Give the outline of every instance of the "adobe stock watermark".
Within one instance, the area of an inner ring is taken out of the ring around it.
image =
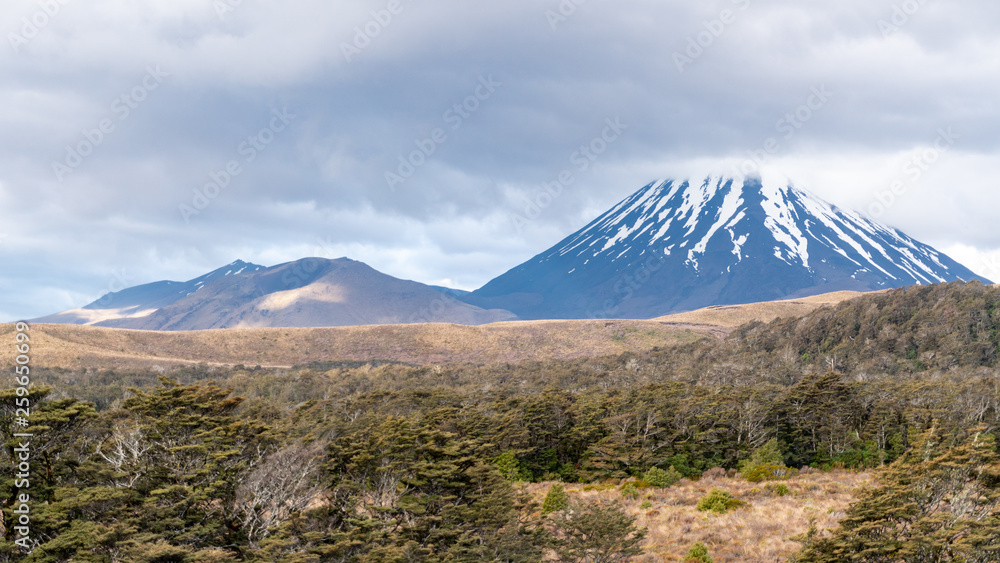
[[[34,435],[28,431],[31,427],[32,407],[30,388],[32,383],[30,371],[32,370],[30,325],[26,322],[22,321],[15,324],[16,333],[14,339],[15,366],[14,371],[15,394],[14,405],[15,409],[12,427],[8,431],[15,440],[10,446],[13,465],[13,485],[18,493],[15,497],[11,494],[11,516],[8,522],[12,524],[12,535],[16,538],[14,542],[22,552],[31,552],[40,542],[32,537],[32,488],[31,481],[32,459],[32,440]]]
[[[921,9],[930,0],[905,0],[899,4],[893,4],[892,9],[892,13],[888,19],[880,19],[877,23],[878,28],[884,38],[887,39],[901,31]]]
[[[201,188],[194,188],[190,204],[182,203],[178,208],[181,216],[188,225],[192,216],[198,216],[229,187],[233,180],[243,173],[244,167],[252,162],[275,141],[277,134],[285,130],[297,116],[288,112],[287,107],[280,110],[272,110],[269,124],[239,143],[235,150],[240,158],[230,160],[219,170],[209,173],[209,181]]]
[[[900,177],[893,181],[887,189],[873,192],[872,196],[874,200],[867,208],[869,216],[875,219],[882,217],[897,201],[907,193],[912,185],[917,182],[947,153],[956,145],[961,136],[957,134],[950,128],[942,128],[937,131],[937,136],[930,146],[918,150],[903,162]]]
[[[238,8],[244,5],[244,0],[214,0],[213,6],[220,20],[224,20],[227,14],[234,12]]]
[[[684,51],[675,51],[672,56],[678,72],[683,73],[687,67],[693,64],[709,50],[722,35],[733,25],[737,22],[739,14],[750,7],[750,0],[731,0],[738,11],[728,8],[721,10],[716,18],[703,21],[703,30],[688,38]]]
[[[146,73],[138,84],[114,99],[109,106],[109,115],[99,120],[93,128],[86,128],[81,131],[82,139],[76,143],[66,146],[66,155],[62,161],[53,161],[51,165],[52,171],[59,182],[63,182],[66,177],[82,165],[116,130],[119,124],[128,119],[149,97],[150,93],[158,89],[170,74],[162,70],[159,65],[146,67]]]
[[[328,235],[324,238],[317,236],[316,239],[316,249],[315,256],[323,258],[331,259],[333,258],[337,248],[337,242],[332,236]]]
[[[404,324],[423,324],[439,322],[448,322],[441,320],[445,314],[454,308],[460,308],[468,304],[466,304],[450,293],[439,291],[440,295],[421,308],[410,315]]]
[[[395,171],[385,170],[384,175],[388,188],[393,191],[412,177],[449,139],[447,130],[454,132],[459,130],[472,116],[482,108],[483,104],[492,98],[502,83],[495,80],[492,75],[479,77],[478,83],[471,94],[445,111],[442,116],[443,126],[434,128],[427,137],[414,140],[415,150],[406,155],[401,154],[398,158],[398,165]]]
[[[604,301],[600,310],[587,312],[587,317],[593,319],[612,318],[619,314],[621,305],[632,298],[636,292],[653,278],[666,264],[668,252],[665,248],[654,247],[652,254],[637,266],[617,277],[613,286],[613,295]]]
[[[522,213],[511,214],[510,218],[519,233],[523,232],[525,226],[539,218],[545,209],[551,206],[577,179],[577,175],[592,171],[598,159],[608,151],[610,147],[622,137],[630,127],[619,117],[605,119],[603,128],[600,133],[588,142],[577,148],[569,157],[569,163],[573,166],[561,170],[554,180],[544,183],[526,202]]]
[[[411,314],[404,322],[405,324],[428,323],[434,322],[452,307],[466,305],[451,294],[442,291],[440,296],[432,300],[425,306]],[[338,252],[337,241],[330,235],[316,238],[317,245],[315,253],[317,257],[331,259],[342,254]],[[302,271],[306,274],[311,274],[318,269],[314,259],[306,259],[300,266]]]
[[[986,274],[984,277],[988,278],[996,283],[1000,283],[1000,252],[995,252],[989,256],[985,255],[982,256],[982,265]]]
[[[128,274],[124,268],[120,270],[112,270],[111,277],[100,296],[89,302],[104,308],[109,308],[113,305],[116,294],[132,286],[134,278]]]
[[[303,287],[313,282],[317,278],[324,261],[318,257],[310,257],[297,261],[294,265],[285,268],[280,279],[280,287],[270,289],[267,293],[260,287],[255,287],[251,294],[247,296],[247,301],[255,301],[283,291],[287,291]],[[275,311],[262,307],[268,304],[266,300],[250,310],[239,322],[240,326],[253,327],[268,326]],[[320,238],[320,247],[324,242]]]
[[[61,13],[63,6],[69,4],[71,0],[42,0],[37,2],[39,9],[31,15],[22,18],[20,27],[17,32],[8,33],[8,40],[15,54],[19,53],[22,48],[35,38],[48,26],[51,21]],[[9,5],[4,7],[9,10]]]
[[[545,16],[552,30],[556,31],[559,25],[566,22],[577,13],[579,7],[587,3],[588,0],[561,0],[558,4],[555,9],[550,9],[545,12]]]
[[[371,17],[365,24],[355,27],[355,34],[350,42],[342,42],[340,48],[345,60],[350,63],[374,42],[392,23],[397,17],[405,11],[406,5],[400,0],[390,0],[385,8],[369,12]]]
[[[829,102],[836,94],[827,88],[825,84],[811,88],[805,102],[798,107],[779,118],[775,125],[775,132],[779,135],[768,137],[762,142],[760,148],[747,151],[747,158],[734,173],[738,177],[743,177],[759,174],[762,166],[766,164],[784,148],[783,143],[787,143],[794,139],[807,123],[813,119]]]

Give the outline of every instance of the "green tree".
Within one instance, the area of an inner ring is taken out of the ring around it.
[[[903,457],[881,471],[876,479],[878,485],[864,491],[849,509],[840,527],[831,538],[818,539],[814,533],[802,539],[806,544],[796,560],[800,562],[858,562],[873,563],[941,561],[996,562],[1000,547],[1000,461],[993,438],[979,429],[959,444],[948,447],[936,428],[932,428]]]
[[[569,505],[569,498],[562,484],[557,483],[551,486],[542,504],[542,514],[545,515],[566,509]]]
[[[530,501],[492,466],[476,456],[479,444],[448,430],[454,412],[448,409],[431,411],[413,419],[375,418],[345,432],[331,444],[327,468],[332,481],[325,506],[289,520],[260,544],[269,559],[283,560],[293,556],[311,560],[419,561],[474,560],[505,561],[539,561],[545,544],[539,525],[526,516],[532,512]]]
[[[32,532],[44,540],[25,561],[35,562],[78,561],[110,561],[114,553],[128,560],[180,560],[205,549],[240,546],[246,543],[246,534],[229,512],[235,489],[247,470],[265,456],[275,442],[264,424],[235,416],[241,399],[216,386],[182,386],[165,379],[160,389],[150,393],[139,391],[118,410],[94,416],[91,408],[68,399],[42,403],[33,420],[40,424],[38,468],[44,471],[38,491],[51,491],[43,504],[37,503]]]
[[[804,466],[815,462],[830,463],[863,447],[859,437],[865,426],[866,411],[857,398],[859,383],[845,380],[839,373],[828,374],[808,377],[790,388],[777,408],[782,422],[779,429],[779,438],[789,449],[781,464],[786,461],[794,466]]]
[[[647,535],[647,530],[636,525],[636,518],[629,516],[618,504],[598,502],[590,504],[573,504],[571,509],[559,514],[555,521],[557,544],[556,550],[562,561],[585,563],[606,563],[623,562],[644,553],[640,545]]]
[[[784,465],[783,457],[778,440],[773,438],[761,446],[753,451],[749,457],[738,464],[738,469],[744,476],[753,469],[757,467],[769,465],[774,466]]]
[[[20,504],[20,495],[29,494],[32,541],[41,538],[54,538],[53,543],[64,545],[56,550],[73,556],[78,546],[87,546],[99,553],[106,542],[113,541],[114,530],[98,524],[83,521],[72,527],[72,520],[80,516],[59,509],[62,497],[75,489],[65,487],[79,471],[80,460],[94,440],[94,432],[91,426],[97,416],[92,404],[72,399],[47,400],[50,388],[32,388],[24,398],[13,389],[0,391],[0,434],[5,438],[1,456],[6,467],[15,468],[23,461],[31,466],[26,475],[19,470],[2,472],[0,488],[5,508],[3,526],[7,533],[0,541],[0,558],[21,556],[22,548],[14,543],[19,537],[14,535],[15,517],[11,510]],[[15,419],[24,418],[24,410],[28,410],[30,425],[26,427],[15,424]],[[15,437],[15,433],[32,434],[29,440]],[[109,499],[108,507],[114,507],[117,499]],[[23,442],[29,446],[27,451],[22,451]],[[20,455],[28,455],[28,460],[21,460]],[[103,499],[93,499],[99,504]]]
[[[502,476],[512,482],[523,481],[529,481],[530,475],[526,470],[522,469],[519,461],[515,453],[511,451],[507,451],[499,456],[494,462],[497,469]]]

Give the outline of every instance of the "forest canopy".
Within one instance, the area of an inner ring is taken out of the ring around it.
[[[363,365],[306,365],[288,370],[194,366],[171,370],[97,371],[34,369],[33,405],[32,528],[37,547],[27,556],[14,544],[12,508],[20,491],[10,473],[0,477],[5,510],[1,561],[540,561],[543,553],[572,560],[585,548],[572,543],[587,522],[614,535],[620,561],[632,556],[644,533],[612,506],[572,506],[546,514],[525,495],[518,482],[594,483],[603,481],[696,479],[714,467],[772,480],[800,468],[893,468],[898,471],[939,471],[942,463],[928,466],[919,453],[932,439],[946,463],[961,465],[974,449],[989,469],[1000,422],[1000,289],[975,283],[911,288],[866,296],[795,319],[744,325],[725,338],[613,357],[497,365],[418,366],[379,362]],[[17,440],[12,434],[15,391],[9,389],[0,400],[6,463],[13,468]],[[879,501],[881,496],[864,496],[844,524],[847,535]],[[805,545],[812,562],[841,547],[811,537]],[[986,476],[982,490],[987,497],[997,485]],[[943,445],[967,448],[951,454]]]

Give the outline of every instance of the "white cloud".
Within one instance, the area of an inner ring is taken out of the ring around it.
[[[948,246],[941,246],[941,250],[970,269],[977,274],[996,283],[1000,283],[1000,249],[991,249],[985,250],[961,244],[955,244]]]

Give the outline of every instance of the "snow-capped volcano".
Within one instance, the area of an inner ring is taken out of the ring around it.
[[[555,246],[487,284],[470,296],[470,303],[503,307],[525,318],[628,317],[646,318],[705,306],[744,303],[810,295],[841,290],[867,291],[914,285],[981,278],[938,251],[898,231],[832,205],[785,182],[764,182],[757,178],[736,179],[716,176],[699,181],[663,180],[649,184]]]

